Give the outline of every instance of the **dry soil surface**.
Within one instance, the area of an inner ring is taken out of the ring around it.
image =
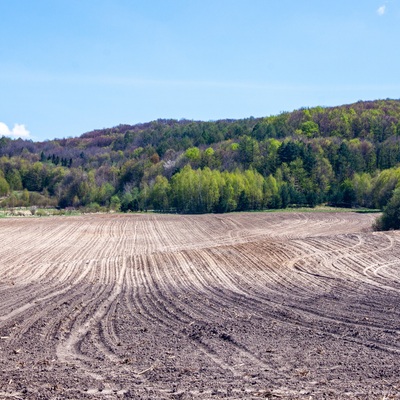
[[[374,399],[400,398],[400,234],[396,232],[373,233],[370,228],[374,215],[350,213],[242,213],[238,214],[194,216],[162,215],[95,215],[75,217],[0,219],[0,399],[232,399],[247,398],[321,399],[325,398]]]

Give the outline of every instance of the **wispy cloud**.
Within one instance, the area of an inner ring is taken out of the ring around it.
[[[377,13],[379,16],[383,16],[386,12],[386,5],[383,5],[377,9]]]
[[[101,75],[69,74],[35,73],[21,73],[7,71],[3,72],[0,66],[0,81],[13,80],[20,82],[38,83],[55,85],[56,84],[85,85],[118,87],[131,88],[155,88],[185,90],[209,89],[224,90],[243,90],[258,91],[281,92],[299,92],[350,91],[369,90],[373,91],[384,90],[392,92],[394,90],[400,91],[400,84],[331,84],[302,84],[283,82],[240,80],[231,81],[227,80],[189,79],[155,79],[131,76]],[[18,134],[22,137],[31,137],[26,129],[24,125],[15,125],[11,132],[6,125],[0,122],[0,138],[3,134],[5,128],[9,132],[8,136],[15,136],[15,132],[22,131]],[[24,130],[27,132],[25,136],[21,136]]]
[[[14,129],[9,129],[9,128],[5,123],[1,122],[0,123],[0,136],[6,136],[14,138],[21,138],[25,139],[30,137],[30,133],[23,124],[15,124],[13,128]]]

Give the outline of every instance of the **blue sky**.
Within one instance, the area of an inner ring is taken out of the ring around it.
[[[214,120],[218,119],[268,116],[303,107],[340,105],[357,101],[400,97],[400,50],[400,0],[355,0],[349,1],[299,0],[64,0],[0,0],[0,135],[23,136],[38,140],[76,136],[93,129],[113,126],[123,123],[132,124],[162,118]]]

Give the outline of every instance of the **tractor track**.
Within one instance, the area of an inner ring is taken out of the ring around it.
[[[396,232],[373,233],[370,229],[374,217],[368,214],[342,213],[240,213],[236,214],[190,216],[148,214],[37,218],[11,218],[0,221],[0,399],[102,399],[137,398],[145,399],[274,398],[302,399],[335,398],[363,399],[400,398],[399,358],[400,345],[400,235]]]

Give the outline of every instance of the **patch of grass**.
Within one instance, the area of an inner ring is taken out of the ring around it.
[[[317,206],[313,208],[311,207],[289,207],[285,209],[270,209],[262,211],[264,212],[345,212],[366,213],[379,213],[382,211],[378,209],[360,208],[345,208],[341,207],[323,206]]]
[[[17,208],[4,208],[0,209],[0,218],[5,218],[18,216],[21,217],[40,217],[61,216],[75,216],[82,215],[82,212],[79,210],[68,210],[52,208],[46,208],[24,207],[19,207]]]

